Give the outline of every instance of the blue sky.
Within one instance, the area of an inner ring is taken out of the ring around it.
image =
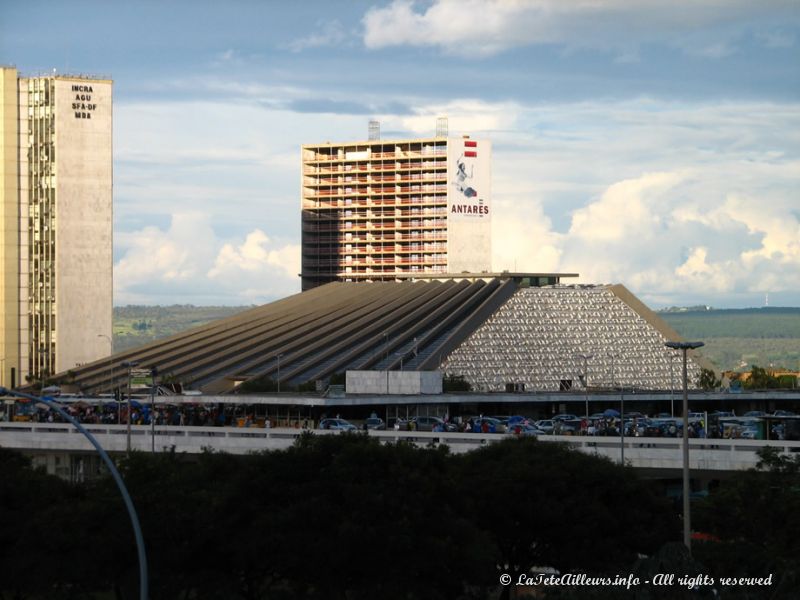
[[[652,306],[699,304],[732,307],[771,305],[800,305],[800,6],[796,1],[694,0],[580,0],[284,2],[51,2],[11,0],[0,4],[0,62],[16,65],[23,73],[47,72],[109,74],[114,80],[115,304],[258,304],[299,291],[299,147],[303,143],[365,139],[368,119],[379,119],[384,137],[431,135],[438,115],[449,116],[450,132],[493,140],[494,269],[579,272],[583,283],[623,283]]]

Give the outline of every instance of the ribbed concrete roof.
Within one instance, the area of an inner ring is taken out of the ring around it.
[[[59,375],[58,380],[77,384],[88,392],[107,392],[113,386],[124,385],[128,376],[124,362],[138,361],[138,368],[157,367],[161,378],[170,376],[187,387],[209,393],[224,393],[233,390],[238,382],[264,376],[279,380],[284,384],[294,384],[329,378],[332,374],[352,369],[399,369],[402,361],[403,369],[426,370],[437,368],[441,361],[513,294],[517,287],[515,279],[491,279],[487,281],[332,283],[130,350]]]

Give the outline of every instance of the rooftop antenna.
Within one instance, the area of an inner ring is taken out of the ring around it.
[[[370,120],[368,126],[368,140],[372,141],[376,140],[380,140],[380,122],[376,120]]]
[[[436,137],[448,137],[448,117],[443,116],[441,117],[437,117],[436,122]]]

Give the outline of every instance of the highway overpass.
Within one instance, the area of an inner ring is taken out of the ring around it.
[[[135,426],[131,427],[131,449],[143,452],[171,452],[197,454],[209,449],[235,454],[266,450],[289,448],[304,430],[291,428],[196,427],[192,426],[156,426],[154,434],[150,426]],[[0,446],[17,450],[34,457],[37,463],[62,476],[69,476],[63,469],[77,457],[93,464],[93,449],[86,438],[70,424],[22,422],[1,422],[0,427]],[[729,439],[690,439],[690,468],[701,478],[723,477],[725,473],[755,467],[758,461],[757,451],[767,445],[787,454],[800,452],[800,442]],[[681,438],[662,438],[626,437],[624,444],[625,463],[659,477],[678,477],[682,466]],[[386,443],[411,442],[421,446],[446,444],[454,453],[466,452],[506,438],[505,434],[441,433],[397,431],[369,431],[369,433]],[[559,442],[568,444],[583,452],[619,461],[621,453],[620,437],[590,436],[538,436],[539,440],[546,443]],[[128,438],[126,425],[84,425],[110,453],[126,452]],[[339,435],[337,431],[313,430],[314,435]]]

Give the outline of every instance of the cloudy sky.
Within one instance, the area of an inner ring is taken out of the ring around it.
[[[259,304],[299,291],[299,146],[304,143],[366,139],[368,119],[379,119],[383,137],[433,135],[436,116],[448,115],[451,134],[490,138],[493,143],[494,269],[579,272],[582,282],[622,282],[652,306],[703,304],[727,308],[769,305],[800,306],[800,5],[794,0],[490,0],[263,2],[250,1],[134,2],[7,0],[0,5],[0,61],[29,74],[51,71],[110,75],[114,80],[115,304]]]

